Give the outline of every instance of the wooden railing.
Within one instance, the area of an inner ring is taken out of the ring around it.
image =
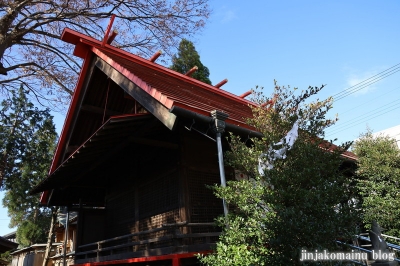
[[[122,259],[146,256],[161,255],[186,252],[193,252],[211,249],[220,234],[214,223],[197,223],[179,222],[181,223],[163,224],[162,227],[116,237],[79,246],[75,255],[75,263],[94,262]],[[200,231],[212,231],[206,232],[193,233],[193,228],[205,228],[209,229]],[[151,234],[158,234],[163,235],[159,237],[151,237]],[[186,231],[182,229],[187,228]]]

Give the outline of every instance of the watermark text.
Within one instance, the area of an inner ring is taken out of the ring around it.
[[[348,252],[330,252],[326,250],[321,251],[317,250],[313,251],[301,250],[300,261],[315,261],[338,260],[368,260],[368,253],[362,252],[352,250]],[[371,255],[373,260],[392,261],[394,260],[394,253],[391,253],[379,251],[372,251]]]

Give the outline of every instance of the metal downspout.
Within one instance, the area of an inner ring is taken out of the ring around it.
[[[259,132],[241,127],[231,124],[224,122],[230,116],[220,111],[215,110],[210,113],[212,117],[208,117],[186,109],[182,108],[178,106],[173,106],[169,111],[179,117],[189,118],[202,123],[208,124],[212,124],[212,127],[216,134],[216,138],[218,153],[218,160],[220,173],[221,185],[222,187],[226,187],[226,181],[224,168],[223,153],[221,137],[223,132],[226,130],[239,135],[246,136],[249,138],[254,137],[260,138],[263,137],[263,134]],[[228,214],[228,208],[225,199],[223,199],[224,214],[226,218]]]
[[[222,112],[215,110],[211,112],[211,115],[213,119],[213,129],[215,130],[216,134],[216,138],[218,153],[218,160],[220,173],[221,185],[222,187],[226,187],[226,180],[224,168],[223,153],[221,138],[222,133],[224,132],[225,126],[225,120],[228,116],[228,115]],[[225,199],[221,199],[223,200],[223,204],[224,214],[226,218],[228,214],[228,208]]]
[[[66,218],[65,227],[64,245],[63,254],[63,266],[67,266],[66,259],[67,242],[68,237],[69,217],[69,207],[67,206]]]

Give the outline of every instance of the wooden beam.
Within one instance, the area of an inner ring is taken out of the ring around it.
[[[171,130],[175,127],[176,116],[174,114],[170,113],[168,108],[167,108],[154,98],[141,88],[119,72],[110,65],[103,60],[97,56],[95,65],[104,73],[118,85],[128,94],[131,96],[139,103],[149,112],[152,114],[159,120],[168,128]]]
[[[228,82],[228,79],[225,79],[223,80],[217,84],[215,85],[214,86],[214,87],[219,88]]]
[[[82,110],[94,113],[100,114],[104,114],[104,109],[96,106],[85,104],[86,105],[82,105],[81,110]],[[105,112],[105,113],[107,116],[111,116],[122,115],[123,113],[107,109]]]
[[[118,32],[115,28],[109,36],[107,40],[107,44],[111,45],[112,41],[114,40],[118,33]]]
[[[79,147],[78,145],[74,145],[72,146],[68,146],[66,150],[66,153],[71,153],[77,150]]]
[[[162,53],[162,51],[160,50],[156,52],[149,60],[151,62],[155,62],[155,61]]]
[[[55,154],[51,167],[50,172],[52,172],[58,167],[60,163],[64,161],[65,155],[65,151],[69,144],[70,138],[75,126],[78,115],[78,111],[81,105],[91,78],[93,74],[93,70],[95,65],[95,62],[89,54],[85,60],[84,65],[81,71],[78,82],[74,91],[74,95],[66,117],[61,135],[58,142]]]
[[[102,44],[101,46],[105,46],[110,35],[110,31],[112,27],[115,17],[115,14],[112,14],[112,15],[107,28],[103,39]]]
[[[179,145],[175,143],[168,142],[157,140],[144,138],[132,137],[130,139],[131,142],[143,145],[148,146],[160,147],[170,149],[178,149],[179,147]]]
[[[191,75],[199,69],[197,68],[199,67],[196,66],[192,67],[189,71],[184,74],[187,76],[193,76]]]
[[[75,171],[73,175],[69,178],[69,182],[64,184],[63,189],[74,186],[78,180],[82,178],[88,173],[95,170],[98,167],[111,158],[117,153],[124,149],[124,148],[130,144],[131,140],[142,133],[142,131],[153,127],[155,122],[158,121],[155,119],[151,121],[141,125],[136,131],[136,132],[128,138],[123,139],[110,150],[106,152],[102,151],[100,155],[96,158],[95,162],[91,162],[89,166],[82,169],[82,167],[73,167]],[[78,159],[81,160],[83,159]]]

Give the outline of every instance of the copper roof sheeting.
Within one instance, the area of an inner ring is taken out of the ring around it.
[[[207,84],[197,84],[201,82],[197,82],[189,81],[187,76],[182,75],[183,79],[172,75],[161,66],[157,68],[152,68],[139,62],[121,56],[100,48],[93,50],[96,54],[140,87],[146,91],[165,106],[170,109],[174,106],[178,106],[205,115],[209,115],[211,111],[216,109],[228,114],[232,124],[240,124],[247,127],[245,119],[253,115],[249,106],[252,103],[237,96],[226,92]]]

